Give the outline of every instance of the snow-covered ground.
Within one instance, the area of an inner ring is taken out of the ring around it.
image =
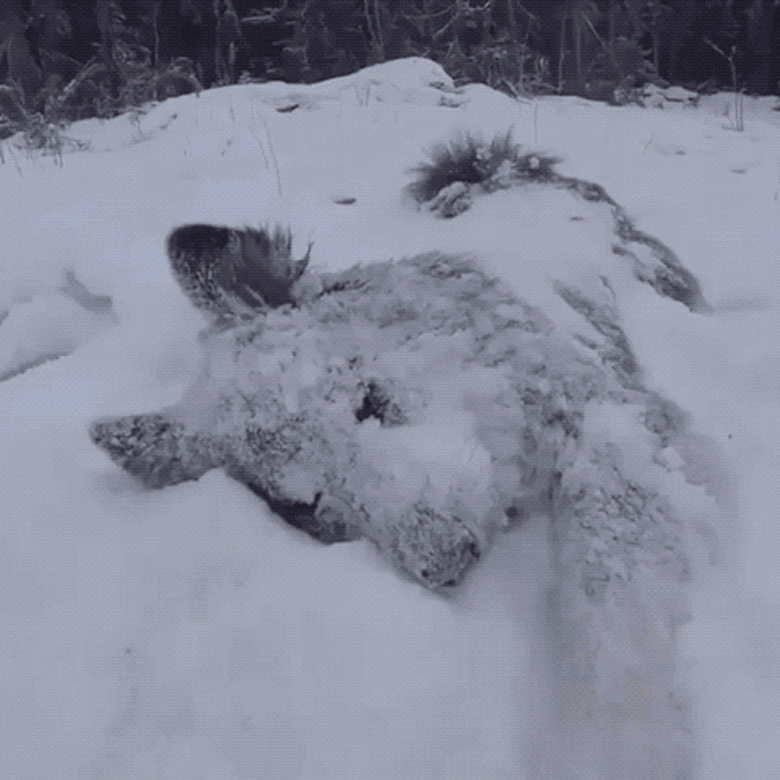
[[[0,419],[0,778],[432,778],[553,777],[559,743],[550,702],[547,596],[553,583],[548,518],[537,516],[503,536],[457,592],[446,599],[402,578],[364,541],[324,547],[276,519],[256,496],[218,471],[179,486],[149,492],[114,466],[87,438],[88,424],[101,415],[151,411],[177,401],[196,366],[201,319],[172,279],[164,250],[165,236],[176,225],[194,222],[239,226],[280,221],[292,227],[298,257],[313,240],[312,266],[329,270],[431,250],[471,252],[522,295],[543,296],[550,280],[617,273],[608,226],[588,203],[559,190],[521,188],[482,196],[459,218],[444,221],[414,207],[401,191],[430,144],[466,130],[489,136],[512,128],[517,142],[562,158],[559,172],[600,183],[643,230],[669,245],[701,282],[714,313],[699,315],[629,279],[619,286],[620,316],[650,385],[691,413],[693,428],[709,437],[725,521],[718,542],[718,564],[692,582],[692,619],[680,629],[678,667],[692,695],[699,778],[770,778],[780,776],[780,603],[778,498],[780,487],[780,118],[771,99],[745,100],[745,132],[730,130],[727,94],[703,98],[698,108],[615,108],[570,97],[518,102],[478,85],[447,92],[447,76],[425,61],[410,60],[308,88],[281,84],[236,86],[170,100],[146,113],[77,123],[65,133],[91,145],[57,160],[3,143],[0,175]]]

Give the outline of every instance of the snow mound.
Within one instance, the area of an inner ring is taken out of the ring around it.
[[[0,382],[36,366],[69,354],[83,344],[100,334],[114,322],[109,296],[94,295],[78,281],[72,272],[65,272],[65,283],[55,292],[42,292],[26,300],[15,301],[6,311],[0,313]]]
[[[373,102],[386,103],[405,103],[430,106],[447,105],[457,106],[461,101],[457,99],[453,80],[439,64],[423,57],[409,57],[369,66],[352,74],[331,79],[311,85],[296,85],[293,90],[284,81],[252,87],[254,95],[268,102],[280,111],[289,111],[298,108],[316,108],[324,103],[340,100],[345,96],[363,106]]]

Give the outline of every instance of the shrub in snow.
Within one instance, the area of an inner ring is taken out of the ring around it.
[[[23,107],[23,98],[19,91],[7,85],[0,85],[0,140],[12,135],[24,127],[27,121],[27,113]]]
[[[566,545],[591,552],[579,559],[577,578],[589,599],[604,599],[604,589],[627,584],[643,565],[677,579],[685,569],[677,520],[651,485],[638,485],[622,469],[620,452],[589,435],[588,418],[606,407],[629,410],[629,428],[650,454],[667,446],[677,431],[677,421],[659,429],[657,419],[680,420],[652,412],[668,405],[642,387],[638,368],[612,308],[569,290],[560,290],[561,297],[590,320],[600,337],[585,344],[558,333],[552,321],[463,258],[433,254],[328,273],[305,272],[307,258],[291,259],[289,231],[238,230],[194,224],[173,231],[167,246],[177,280],[211,323],[202,338],[203,363],[180,403],[159,413],[104,419],[93,424],[90,435],[112,458],[151,487],[170,485],[220,467],[260,495],[287,521],[326,542],[368,537],[401,569],[432,588],[456,582],[487,549],[500,528],[540,507],[551,507]],[[631,519],[618,518],[614,509],[624,505],[635,508]],[[635,539],[648,542],[639,551]]]
[[[488,192],[507,187],[520,180],[545,180],[551,173],[555,158],[522,152],[522,148],[512,140],[511,131],[496,137],[487,143],[477,136],[466,134],[445,143],[436,144],[429,152],[429,159],[414,169],[415,179],[407,188],[410,194],[420,203],[432,201],[446,188],[456,184],[467,185],[477,185]],[[455,216],[445,212],[442,216]]]

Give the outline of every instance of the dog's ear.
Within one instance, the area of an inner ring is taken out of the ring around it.
[[[254,317],[266,307],[276,307],[293,302],[292,285],[306,271],[312,245],[302,259],[294,260],[292,256],[292,236],[290,230],[277,226],[272,229],[237,229],[195,224],[178,227],[168,236],[167,251],[175,278],[195,306],[205,313],[212,322],[224,324]]]

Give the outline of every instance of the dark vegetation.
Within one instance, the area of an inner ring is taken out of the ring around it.
[[[420,203],[429,201],[450,185],[458,183],[480,185],[486,192],[515,184],[519,181],[546,181],[552,177],[556,158],[523,151],[521,146],[513,141],[510,131],[486,142],[477,136],[464,135],[434,146],[428,153],[428,159],[413,169],[414,179],[407,188],[410,194]]]
[[[1,0],[0,5],[0,84],[7,85],[0,97],[0,138],[21,127],[37,114],[54,123],[90,116],[109,116],[142,103],[221,84],[247,80],[314,81],[350,72],[368,64],[415,54],[439,61],[458,82],[480,81],[515,95],[554,92],[612,99],[648,82],[683,84],[701,89],[729,86],[765,94],[775,92],[780,78],[780,5],[774,0],[455,0],[220,0]]]

